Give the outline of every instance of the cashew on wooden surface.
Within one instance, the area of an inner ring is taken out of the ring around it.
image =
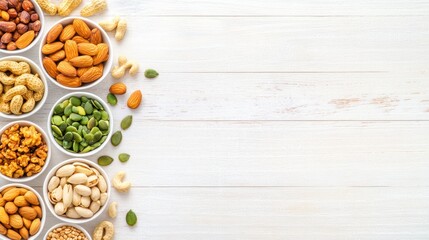
[[[107,221],[103,221],[99,223],[94,230],[93,235],[93,240],[112,240],[114,236],[114,226],[111,222]]]
[[[125,176],[125,172],[123,171],[119,171],[115,176],[112,181],[112,184],[115,189],[120,192],[128,192],[131,187],[131,182],[127,181],[124,181]]]
[[[117,214],[117,202],[113,202],[109,205],[108,212],[109,217],[114,218],[116,218]]]
[[[117,79],[122,78],[125,74],[128,69],[129,69],[129,74],[132,76],[136,75],[138,73],[139,67],[138,63],[134,61],[130,61],[124,56],[119,56],[118,61],[119,65],[114,67],[112,71],[112,76]]]

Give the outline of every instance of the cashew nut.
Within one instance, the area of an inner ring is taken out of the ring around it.
[[[131,187],[131,182],[127,181],[123,181],[123,180],[125,176],[125,172],[123,171],[121,171],[117,173],[113,179],[112,183],[114,188],[118,191],[121,192],[128,192]]]
[[[119,66],[115,66],[112,71],[112,75],[113,77],[118,79],[124,76],[127,69],[129,68],[129,71],[130,75],[134,76],[135,75],[138,73],[139,66],[137,62],[133,61],[128,61],[126,57],[124,56],[120,56],[118,59]]]
[[[114,235],[114,226],[111,222],[107,221],[103,221],[99,223],[94,230],[93,235],[93,240],[112,240]]]
[[[108,215],[112,218],[116,218],[117,214],[117,202],[112,202],[109,206],[108,211]]]

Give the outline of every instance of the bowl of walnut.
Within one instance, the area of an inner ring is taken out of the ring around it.
[[[51,146],[47,134],[37,124],[27,121],[20,120],[6,124],[0,131],[0,137],[1,141],[0,150],[0,177],[12,182],[28,182],[33,180],[37,177],[41,175],[48,165],[51,157]]]

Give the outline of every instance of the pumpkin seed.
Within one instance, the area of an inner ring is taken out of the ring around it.
[[[104,120],[109,120],[109,116],[107,112],[105,111],[101,111],[101,119]]]
[[[69,117],[71,120],[77,122],[75,121],[80,121],[82,118],[82,116],[76,113],[71,113]]]
[[[113,158],[109,156],[105,155],[98,158],[98,164],[101,166],[106,166],[110,165],[113,161]]]
[[[122,135],[121,131],[117,131],[112,135],[111,142],[113,146],[117,146],[121,143],[122,139]]]
[[[146,78],[153,79],[151,78],[156,78],[159,74],[156,70],[152,69],[149,69],[145,70],[144,74]]]
[[[91,115],[93,111],[93,107],[91,103],[87,101],[84,106],[84,109],[86,113],[90,115],[90,113]]]
[[[109,128],[109,122],[105,120],[100,120],[98,124],[101,131],[102,130],[108,130]]]
[[[77,97],[74,96],[70,98],[70,103],[74,106],[80,106],[81,104],[81,100]]]
[[[55,115],[52,117],[52,121],[53,121],[52,123],[58,126],[62,123],[63,123],[63,118],[62,120],[61,116]]]
[[[64,111],[64,115],[66,115],[68,117],[72,112],[72,105],[69,105],[65,107]]]
[[[129,226],[134,226],[137,222],[137,217],[135,213],[131,210],[130,209],[126,215],[126,221]]]
[[[58,135],[62,137],[63,135],[59,127],[55,125],[52,125],[51,127],[52,131],[56,133]]]
[[[107,97],[107,101],[110,105],[114,106],[117,105],[117,99],[115,95],[111,93],[108,93]]]
[[[75,132],[72,132],[74,141],[78,143],[79,143],[83,140],[80,134]]]
[[[132,115],[129,115],[125,117],[121,122],[121,128],[124,130],[128,129],[131,126],[133,118]]]
[[[118,158],[120,162],[127,162],[129,160],[130,156],[130,155],[126,153],[122,153],[120,154],[119,154]]]
[[[72,132],[67,132],[64,136],[64,140],[67,141],[72,141],[73,140],[73,136]]]
[[[89,129],[93,129],[91,128],[95,127],[96,123],[96,119],[93,117],[90,119],[89,120],[87,124],[87,128]]]
[[[63,114],[64,110],[64,106],[63,108],[62,104],[59,104],[55,106],[54,110],[54,114]]]
[[[85,153],[92,151],[94,148],[92,146],[88,146],[86,147],[80,152]]]

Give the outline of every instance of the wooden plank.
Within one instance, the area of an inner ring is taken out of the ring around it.
[[[179,239],[222,239],[226,240],[239,239],[271,239],[275,240],[286,239],[307,240],[311,239],[330,240],[368,240],[372,239],[385,240],[411,239],[416,240],[426,239],[429,234],[429,222],[427,217],[429,213],[429,188],[425,187],[417,188],[412,188],[237,188],[134,188],[129,194],[120,196],[115,193],[112,199],[119,202],[119,211],[118,218],[114,220],[116,228],[116,239],[152,239],[156,240]],[[132,208],[138,215],[139,221],[136,227],[130,228],[125,223],[125,213]],[[99,220],[83,225],[91,232],[97,222],[108,218],[105,213]],[[55,224],[55,220],[49,215],[48,226]]]
[[[427,139],[429,132],[429,122],[359,122],[355,121],[349,122],[238,122],[186,121],[182,122],[172,121],[161,122],[157,121],[144,121],[137,118],[130,130],[124,132],[124,138],[119,148],[107,147],[103,153],[115,157],[123,151],[132,155],[131,159],[126,164],[116,161],[106,168],[111,178],[118,170],[125,170],[130,180],[137,186],[427,186],[429,166],[427,159],[429,152],[429,143]],[[60,154],[56,148],[51,166],[58,163],[69,157]],[[42,185],[43,176],[32,184]],[[96,160],[99,155],[89,158]]]
[[[233,18],[211,17],[199,18],[183,17],[147,18],[142,16],[130,17],[129,31],[126,38],[119,44],[114,40],[115,56],[122,53],[132,59],[138,59],[143,69],[153,67],[163,73],[168,72],[305,72],[390,71],[425,72],[429,61],[429,51],[426,31],[429,26],[429,17],[368,17],[364,18],[354,17],[347,18],[337,17],[322,18],[316,17],[293,18],[275,17],[265,18],[237,17]],[[38,52],[34,48],[28,55],[37,60]],[[142,30],[150,35],[141,35]]]
[[[153,80],[145,80],[141,73],[136,79],[127,78],[123,81],[128,85],[129,93],[134,89],[143,89],[144,99],[138,118],[146,120],[285,120],[429,120],[429,93],[423,89],[429,89],[429,73],[406,73],[402,74],[384,73],[279,73],[261,73],[257,74],[243,73],[230,74],[218,73],[207,74],[199,73],[161,73],[160,78]],[[51,84],[50,99],[36,116],[42,117],[48,114],[55,101],[66,93]],[[109,80],[90,90],[105,99],[110,84],[118,80]],[[120,104],[113,111],[130,112],[125,106],[127,96],[118,96]]]
[[[368,0],[352,1],[330,0],[290,0],[286,1],[282,0],[268,0],[264,1],[252,0],[241,1],[215,0],[201,0],[197,1],[181,0],[147,0],[141,1],[126,2],[120,1],[110,1],[108,15],[115,15],[120,14],[128,16],[181,16],[185,15],[200,16],[214,15],[225,16],[241,16],[245,15],[260,16],[270,16],[274,15],[289,16],[315,15],[320,16],[342,15],[347,16],[378,16],[401,15],[428,15],[429,9],[429,5],[426,1],[414,0],[397,0],[393,1],[385,0],[378,0],[374,1]],[[74,11],[73,14],[79,14],[79,11]]]

